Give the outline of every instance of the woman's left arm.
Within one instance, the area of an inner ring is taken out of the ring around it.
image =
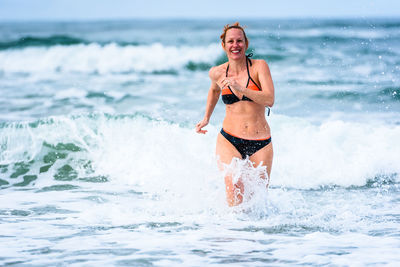
[[[269,67],[265,60],[258,60],[257,67],[258,77],[262,91],[257,91],[246,88],[245,87],[242,93],[251,99],[255,102],[264,106],[272,107],[274,103],[274,87]]]

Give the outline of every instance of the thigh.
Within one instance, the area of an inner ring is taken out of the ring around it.
[[[221,171],[222,169],[223,171],[223,164],[229,164],[231,163],[233,158],[236,157],[240,159],[241,159],[241,155],[233,145],[223,136],[222,136],[220,132],[217,137],[216,152],[216,154],[218,158],[218,165]]]
[[[267,172],[269,177],[270,175],[272,166],[273,158],[273,150],[272,141],[271,143],[259,150],[251,156],[250,157],[250,161],[254,163],[254,166],[258,166],[262,161],[262,165],[267,167]]]

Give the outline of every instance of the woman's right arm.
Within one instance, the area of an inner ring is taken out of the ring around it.
[[[211,85],[208,93],[206,107],[205,114],[203,120],[199,122],[196,126],[196,132],[204,134],[208,131],[206,130],[202,130],[202,128],[206,126],[209,122],[211,116],[218,101],[221,91],[221,90],[217,83],[217,80],[219,76],[215,66],[209,70],[209,76],[211,80]]]

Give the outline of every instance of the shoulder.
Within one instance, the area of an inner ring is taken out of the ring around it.
[[[266,61],[262,59],[253,59],[252,61],[254,68],[257,72],[259,74],[270,74],[270,70],[268,65]]]
[[[260,69],[265,69],[269,68],[267,62],[265,60],[261,59],[252,59],[252,62],[255,68]]]
[[[223,63],[223,64],[216,66],[212,67],[209,71],[209,76],[212,81],[215,81],[219,79],[225,72],[227,67],[227,63]]]

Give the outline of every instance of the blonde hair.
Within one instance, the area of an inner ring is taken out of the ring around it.
[[[226,34],[229,29],[238,29],[242,30],[242,31],[244,35],[246,45],[248,45],[249,41],[248,40],[245,32],[243,27],[238,23],[240,22],[236,22],[232,24],[228,24],[224,26],[223,32],[220,37],[221,41],[225,44],[225,40]]]

